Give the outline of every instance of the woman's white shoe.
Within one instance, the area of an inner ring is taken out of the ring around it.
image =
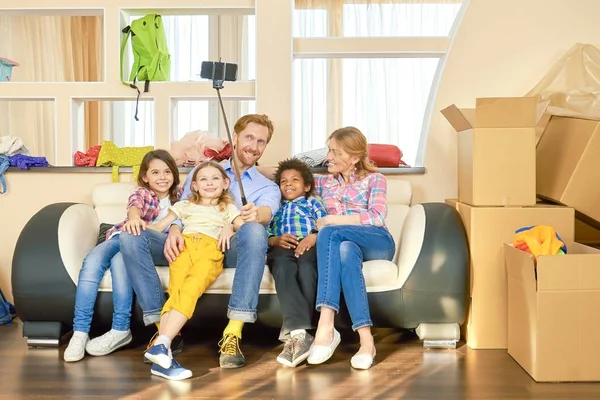
[[[356,369],[358,369],[365,370],[370,368],[374,362],[374,358],[376,354],[376,351],[374,351],[373,355],[364,354],[364,353],[359,354],[359,353],[355,354],[351,359],[351,366]]]
[[[308,358],[307,359],[307,363],[312,364],[320,364],[328,360],[333,354],[335,350],[341,341],[341,337],[338,331],[334,327],[334,332],[332,342],[328,346],[320,345],[311,345]]]

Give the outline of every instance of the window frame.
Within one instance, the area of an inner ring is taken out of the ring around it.
[[[470,0],[428,0],[421,3],[457,3],[461,4],[448,35],[431,37],[424,36],[398,37],[343,37],[343,7],[347,4],[370,4],[370,0],[347,0],[339,1],[317,0],[296,0],[294,10],[315,9],[324,9],[328,16],[328,37],[306,38],[293,36],[294,47],[293,60],[302,59],[329,59],[328,81],[326,96],[328,104],[334,104],[327,116],[327,131],[331,132],[342,125],[342,107],[343,91],[341,67],[341,60],[347,58],[422,58],[431,57],[439,60],[425,107],[422,126],[419,135],[417,150],[414,166],[423,166],[427,139],[433,108],[446,58],[453,38],[461,22]],[[384,3],[415,3],[410,0],[389,0]],[[301,134],[292,130],[292,135]]]

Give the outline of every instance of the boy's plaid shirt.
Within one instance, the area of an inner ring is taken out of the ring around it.
[[[385,176],[380,173],[370,173],[361,179],[353,171],[350,176],[349,182],[346,184],[341,174],[333,175],[321,175],[315,177],[315,193],[319,195],[324,201],[328,214],[333,215],[342,215],[359,214],[361,223],[364,225],[385,226],[385,219],[387,215],[387,182]]]
[[[160,200],[155,192],[144,187],[137,187],[134,192],[130,195],[127,206],[127,212],[131,207],[135,207],[139,209],[141,213],[141,219],[149,225],[158,215],[160,211]],[[106,236],[106,240],[115,232],[120,230],[128,220],[127,217],[125,220],[107,231]],[[178,201],[182,193],[182,188],[178,187]]]
[[[290,234],[295,235],[298,239],[302,239],[310,234],[311,230],[315,229],[317,219],[327,216],[325,208],[321,201],[313,197],[306,198],[302,197],[293,200],[283,200],[282,204],[269,225],[267,231],[270,236],[280,236],[284,234]]]

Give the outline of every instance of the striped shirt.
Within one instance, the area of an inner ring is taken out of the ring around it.
[[[319,195],[324,201],[328,214],[333,215],[342,215],[359,214],[361,223],[364,225],[385,226],[385,219],[387,215],[387,182],[385,176],[380,173],[370,173],[361,179],[352,171],[348,184],[345,183],[341,174],[331,175],[333,174],[315,176],[315,193]]]
[[[311,231],[316,228],[316,220],[326,216],[326,210],[322,203],[314,197],[306,198],[303,196],[293,200],[284,200],[270,223],[267,231],[270,236],[281,236],[284,234],[291,234],[300,239],[309,235]]]

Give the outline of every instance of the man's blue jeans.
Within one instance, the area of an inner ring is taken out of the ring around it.
[[[265,266],[268,237],[264,226],[256,222],[244,223],[233,237],[230,243],[230,248],[225,254],[225,268],[236,268],[228,310],[227,318],[246,322],[255,322],[257,317],[256,313],[260,286]],[[163,253],[167,234],[145,229],[139,236],[131,235],[125,232],[121,233],[121,250],[126,267],[139,303],[142,309],[145,326],[160,321],[160,312],[165,301],[165,294],[154,265],[169,265]]]
[[[264,226],[256,221],[243,224],[233,237],[229,249],[225,254],[225,268],[236,268],[227,314],[229,319],[252,323],[257,320],[257,310],[260,286],[266,263],[266,254],[268,246],[268,235]]]
[[[352,328],[355,332],[359,328],[373,325],[371,321],[366,287],[362,270],[362,261],[377,260],[392,260],[395,252],[394,240],[390,233],[383,227],[378,227],[370,225],[337,225],[324,227],[318,234],[316,243],[318,270],[318,278],[316,308],[319,312],[321,307],[325,306],[339,312],[340,306],[340,294],[343,290],[345,300],[352,322]]]
[[[88,333],[91,325],[95,303],[100,283],[106,271],[110,268],[112,283],[113,311],[112,329],[123,331],[129,330],[132,307],[133,295],[133,289],[126,270],[120,248],[118,235],[94,247],[85,258],[79,274],[76,294],[73,326],[73,330]]]

